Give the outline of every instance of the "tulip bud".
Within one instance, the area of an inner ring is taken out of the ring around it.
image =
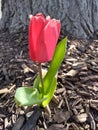
[[[30,16],[29,31],[29,51],[31,60],[40,63],[48,62],[48,61],[52,60],[53,55],[55,50],[56,45],[59,37],[61,25],[60,21],[55,19],[51,19],[50,16],[47,16],[45,19],[42,13],[38,13],[38,14],[34,16],[30,15],[29,18]]]

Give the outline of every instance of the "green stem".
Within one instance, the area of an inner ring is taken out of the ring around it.
[[[42,87],[42,99],[44,95],[44,86],[42,74],[42,66],[40,62],[38,65],[38,68],[40,79]]]

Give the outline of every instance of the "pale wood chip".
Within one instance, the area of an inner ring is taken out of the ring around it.
[[[73,69],[68,72],[64,74],[64,76],[68,76],[73,77],[80,71],[76,70]]]
[[[24,69],[24,73],[30,72],[34,73],[34,71],[25,64],[23,64],[20,66]]]
[[[83,113],[75,116],[76,121],[81,123],[86,122],[88,117],[87,113]]]
[[[80,130],[78,126],[74,123],[71,123],[71,124],[74,129],[75,130]]]
[[[78,70],[76,69],[80,69],[86,66],[86,63],[84,62],[76,62],[78,63],[74,63],[72,66],[72,68]]]
[[[9,92],[8,88],[3,88],[5,89],[0,89],[0,94],[8,93]]]
[[[61,88],[57,89],[56,93],[59,94],[63,93],[65,90],[64,86],[63,88]]]

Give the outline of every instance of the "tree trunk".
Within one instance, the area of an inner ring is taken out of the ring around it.
[[[2,0],[2,1],[0,0],[2,4],[2,9],[1,7],[2,13],[2,17],[0,21],[0,29],[7,29],[11,32],[15,32],[22,28],[23,29],[25,29],[27,27],[29,20],[28,18],[29,14],[35,14],[38,12],[43,12],[45,15],[49,15],[54,18],[60,19],[62,23],[62,28],[61,32],[62,32],[65,34],[67,34],[75,38],[82,38],[84,39],[93,37],[96,32],[98,29],[98,0]]]

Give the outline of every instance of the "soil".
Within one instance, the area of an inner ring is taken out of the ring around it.
[[[1,32],[0,35],[0,130],[57,130],[98,130],[98,40],[68,40],[67,47],[67,52],[64,60],[59,70],[58,75],[58,80],[57,89],[54,97],[47,108],[44,109],[36,106],[34,106],[27,108],[20,107],[15,104],[14,97],[15,92],[18,87],[25,86],[33,86],[33,82],[37,74],[37,65],[29,59],[28,50],[28,39],[26,31],[22,32],[22,31],[15,34],[9,34],[9,32]],[[43,64],[43,68],[47,68],[48,64]]]

